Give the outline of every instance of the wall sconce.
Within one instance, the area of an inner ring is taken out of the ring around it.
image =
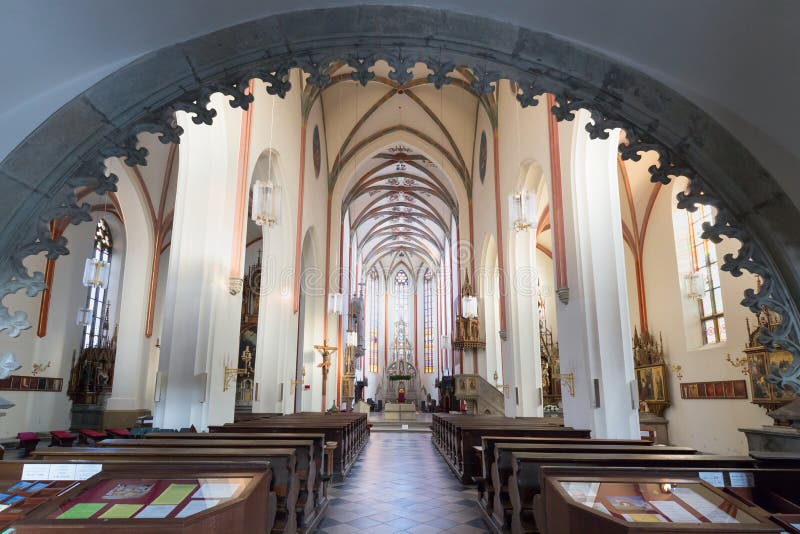
[[[269,179],[268,181],[257,180],[253,186],[252,219],[258,226],[266,225],[271,227],[279,223],[280,211],[280,188]]]
[[[94,258],[89,258],[85,260],[85,266],[83,278],[83,285],[87,287],[95,286],[96,287],[106,288],[108,284],[110,272],[110,264],[111,263]]]
[[[229,290],[230,294],[235,296],[243,290],[243,282],[244,282],[242,278],[230,276],[229,279]]]
[[[525,190],[521,190],[509,196],[509,215],[513,230],[519,232],[529,230],[535,226],[534,217],[536,212],[535,199],[531,193]]]
[[[477,298],[474,296],[468,273],[465,273],[465,281],[462,287],[462,293],[461,302],[462,306],[461,313],[462,317],[467,318],[477,318],[478,314],[478,307]]]
[[[91,322],[92,318],[92,308],[79,308],[76,319],[77,321],[77,325],[84,327],[88,326]]]
[[[306,374],[306,366],[304,365],[303,364],[301,374],[301,378],[300,380],[292,379],[290,380],[290,384],[292,388],[294,388],[300,385],[304,385],[305,378]]]
[[[690,299],[697,300],[703,298],[704,286],[704,282],[700,273],[696,272],[688,273],[684,276],[686,296]]]
[[[328,313],[335,315],[341,315],[343,312],[343,297],[341,293],[332,293],[328,295]]]
[[[357,331],[353,330],[348,330],[346,333],[346,345],[349,347],[356,347],[358,344],[358,335]]]
[[[568,388],[569,394],[571,397],[575,397],[574,388],[574,372],[569,372],[571,373],[557,374],[556,373],[555,378],[560,381],[560,383]]]
[[[668,366],[671,371],[675,374],[679,381],[683,379],[682,368],[682,366],[681,365],[669,364]]]
[[[726,357],[726,361],[730,363],[734,368],[741,368],[742,375],[749,375],[750,371],[748,364],[748,358],[745,356],[739,358],[733,359],[729,353],[728,353]]]
[[[241,369],[237,367],[229,367],[229,358],[228,356],[223,364],[224,368],[224,375],[223,392],[227,392],[235,378],[239,376],[245,376],[254,372],[252,365],[252,354],[247,347],[241,356],[246,368]]]

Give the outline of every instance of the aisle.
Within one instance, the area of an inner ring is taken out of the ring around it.
[[[345,534],[361,532],[372,534],[400,533],[428,534],[444,532],[466,534],[487,532],[475,502],[476,494],[475,487],[461,487],[431,443],[429,433],[372,432],[369,442],[345,483],[332,491],[330,505],[320,527],[320,532],[330,534]]]

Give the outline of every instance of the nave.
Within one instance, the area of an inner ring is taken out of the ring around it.
[[[444,532],[467,534],[488,532],[476,505],[474,488],[461,485],[454,477],[436,451],[427,432],[373,432],[367,445],[344,483],[332,489],[326,518],[321,522],[319,532],[327,534],[346,534],[365,531],[371,534],[398,533],[429,534]]]

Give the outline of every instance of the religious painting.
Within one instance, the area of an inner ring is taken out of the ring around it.
[[[686,399],[747,399],[747,392],[745,380],[730,380],[726,381],[698,382],[680,384],[681,398]]]
[[[648,402],[663,402],[667,400],[666,384],[664,378],[664,364],[657,364],[655,365],[644,366],[636,368],[636,374],[639,393],[639,399]]]
[[[751,354],[748,359],[749,367],[749,373],[752,390],[753,401],[769,401],[771,398],[770,386],[766,379],[767,373],[767,362],[766,364],[767,354],[763,352]]]
[[[479,152],[479,176],[482,184],[485,180],[487,163],[488,152],[486,132],[484,130],[481,134]]]
[[[312,150],[313,162],[315,173],[315,178],[319,178],[320,171],[321,167],[321,146],[320,141],[319,126],[315,125],[313,132],[312,139]]]
[[[782,350],[768,353],[769,369],[770,374],[779,376],[786,372],[793,363],[793,355],[787,351]],[[773,398],[780,401],[785,400],[792,400],[795,396],[794,392],[789,390],[785,390],[780,386],[776,384],[772,384]]]

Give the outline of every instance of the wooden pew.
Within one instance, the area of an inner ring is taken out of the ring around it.
[[[604,454],[637,454],[692,455],[696,453],[695,449],[684,447],[643,447],[638,443],[634,445],[610,443],[618,440],[586,440],[582,443],[512,443],[494,442],[492,449],[496,460],[492,463],[491,480],[493,497],[491,507],[487,506],[486,515],[498,529],[511,529],[513,510],[511,483],[510,479],[513,474],[513,455],[520,452],[539,453],[553,453],[576,454],[581,453]]]
[[[433,414],[432,441],[456,475],[463,484],[473,484],[482,474],[482,466],[480,460],[474,453],[474,447],[481,445],[482,435],[497,435],[531,437],[556,437],[589,438],[591,433],[587,430],[578,430],[567,427],[560,426],[549,418],[536,418],[514,419],[497,416],[472,416],[441,414]]]
[[[334,464],[333,475],[336,482],[344,479],[366,443],[368,439],[367,414],[322,414],[314,413],[312,414],[297,414],[218,426],[209,427],[210,433],[266,433],[319,432],[325,434],[325,441],[332,441],[337,443],[337,447],[334,453]]]
[[[277,516],[273,532],[295,533],[298,529],[296,508],[300,484],[295,470],[296,458],[295,449],[263,448],[248,449],[200,448],[167,448],[97,447],[95,448],[52,448],[32,452],[35,459],[59,461],[70,459],[101,461],[116,459],[148,461],[216,461],[220,462],[252,460],[257,461],[269,461],[272,471],[272,489],[277,499]]]
[[[511,533],[536,532],[536,525],[533,513],[533,499],[540,491],[540,468],[546,465],[561,465],[580,466],[591,465],[608,467],[633,466],[653,468],[662,467],[690,467],[706,471],[725,467],[738,468],[746,468],[755,466],[755,461],[749,457],[708,455],[657,454],[653,451],[649,454],[624,453],[626,454],[512,452],[512,460],[513,472],[508,481],[509,496],[512,506]]]
[[[495,474],[495,443],[516,444],[566,444],[622,445],[627,446],[648,447],[654,444],[650,441],[634,439],[599,439],[587,438],[553,437],[505,436],[488,436],[484,435],[481,439],[481,445],[473,447],[476,455],[482,466],[481,471],[481,480],[478,481],[479,501],[490,516],[493,505],[497,474]]]
[[[153,432],[145,435],[145,440],[157,439],[184,440],[196,440],[200,439],[213,440],[293,440],[310,440],[314,442],[314,448],[313,457],[317,465],[318,476],[315,476],[313,487],[316,501],[318,507],[327,506],[323,479],[325,435],[321,433],[282,433],[278,432],[272,433],[235,433],[231,432],[219,433],[192,433],[170,432]]]
[[[318,459],[314,440],[288,439],[214,439],[219,437],[224,438],[226,434],[203,434],[207,438],[188,439],[184,438],[166,439],[149,439],[139,440],[117,439],[106,440],[98,444],[99,447],[166,448],[182,447],[187,448],[279,448],[294,449],[296,454],[296,472],[300,481],[300,489],[297,505],[297,525],[304,530],[313,530],[321,518],[327,503],[318,499],[316,488],[320,485],[321,471],[321,464]]]

